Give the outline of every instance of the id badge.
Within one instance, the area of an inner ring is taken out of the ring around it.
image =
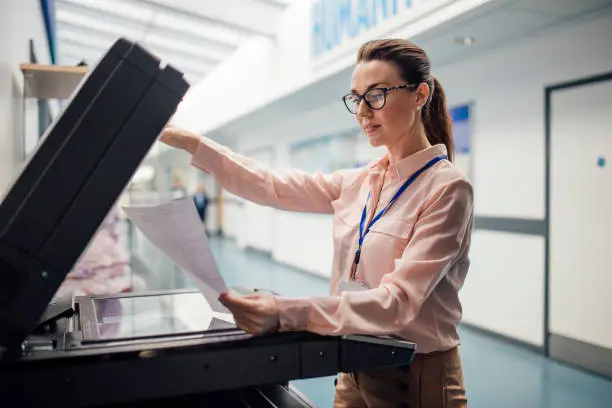
[[[340,293],[347,291],[348,292],[360,291],[364,291],[369,289],[366,284],[356,281],[351,281],[344,281],[340,282],[339,289],[340,289]]]

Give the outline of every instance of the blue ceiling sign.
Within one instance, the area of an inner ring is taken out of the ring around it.
[[[312,2],[312,16],[313,56],[318,56],[340,45],[345,41],[352,39],[365,32],[372,29],[397,14],[413,7],[413,0],[320,0]]]

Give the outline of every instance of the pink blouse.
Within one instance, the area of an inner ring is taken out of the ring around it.
[[[258,162],[238,154],[204,137],[191,160],[194,166],[213,175],[226,190],[254,202],[284,210],[334,214],[334,252],[329,297],[290,298],[279,297],[280,329],[284,331],[309,331],[325,335],[362,334],[385,335],[392,334],[416,343],[418,354],[446,350],[458,345],[459,337],[456,328],[462,313],[458,293],[464,282],[469,265],[468,255],[473,221],[473,192],[470,182],[447,160],[440,160],[417,178],[378,221],[372,225],[364,240],[356,277],[369,289],[361,291],[340,291],[341,282],[348,282],[358,244],[359,226],[363,209],[370,191],[371,197],[367,205],[366,225],[385,206],[403,183],[432,159],[447,152],[444,145],[435,145],[390,165],[386,156],[364,168],[338,171],[328,174],[309,174],[300,170],[273,171]]]

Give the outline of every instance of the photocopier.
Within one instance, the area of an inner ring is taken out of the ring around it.
[[[271,407],[309,407],[314,405],[289,384],[293,380],[409,365],[415,352],[416,344],[385,336],[323,336],[308,332],[276,333],[256,337],[206,313],[207,299],[199,291],[183,290],[124,293],[116,295],[54,298],[56,291],[87,246],[190,87],[179,70],[161,60],[138,43],[121,38],[115,42],[82,81],[0,202],[0,407],[87,407],[150,406]]]

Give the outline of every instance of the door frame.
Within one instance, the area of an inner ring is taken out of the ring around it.
[[[545,290],[544,299],[544,352],[547,357],[551,357],[550,352],[550,289],[549,284],[550,272],[550,223],[551,201],[550,197],[551,177],[551,145],[552,97],[554,92],[561,90],[595,84],[595,83],[612,81],[612,71],[580,78],[546,87],[544,92],[545,96],[544,114],[545,118],[545,262],[544,285]]]

